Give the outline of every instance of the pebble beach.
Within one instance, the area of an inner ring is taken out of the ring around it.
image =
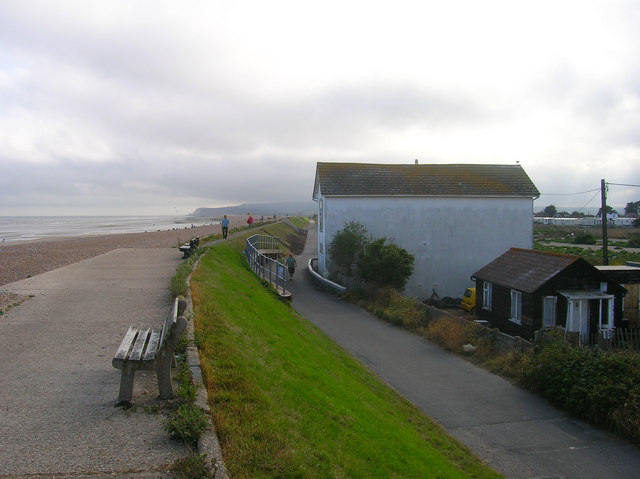
[[[190,228],[150,232],[50,238],[49,239],[7,243],[0,244],[0,286],[17,281],[100,255],[118,248],[176,248],[176,255],[179,255],[178,246],[187,242],[192,238],[209,236],[221,232],[221,224],[215,224]],[[230,215],[231,228],[245,225],[246,216]],[[0,290],[0,311],[15,299]]]

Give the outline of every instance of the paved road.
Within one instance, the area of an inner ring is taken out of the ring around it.
[[[429,342],[382,321],[356,307],[337,298],[314,289],[308,274],[303,269],[309,258],[317,256],[317,231],[310,229],[305,250],[298,258],[299,271],[294,281],[287,284],[293,294],[293,308],[320,328],[426,414],[442,425],[448,434],[458,439],[508,478],[558,478],[593,479],[612,478],[640,478],[640,450],[582,422],[569,418],[538,397],[513,386],[508,382],[434,346]]]
[[[136,478],[167,477],[161,469],[186,453],[183,445],[169,440],[160,416],[145,412],[145,407],[158,404],[155,374],[139,372],[135,382],[134,398],[137,408],[126,412],[114,406],[118,394],[120,371],[112,367],[111,360],[128,326],[132,324],[160,325],[170,308],[169,280],[174,273],[182,255],[174,248],[147,248],[143,249],[120,249],[28,279],[2,286],[0,290],[34,296],[0,318],[0,478],[54,477],[95,478],[103,477]]]

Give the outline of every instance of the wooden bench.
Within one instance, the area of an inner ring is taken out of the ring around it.
[[[199,246],[199,237],[193,237],[189,242],[184,244],[179,247],[179,249],[183,254],[183,258],[187,258],[191,256]]]
[[[122,371],[117,406],[129,405],[132,399],[135,372],[139,370],[151,370],[156,372],[158,381],[159,395],[161,399],[172,399],[174,395],[171,380],[171,369],[175,362],[174,353],[179,340],[187,326],[187,320],[181,316],[186,308],[186,301],[175,299],[172,309],[160,328],[143,328],[130,326],[123,339],[112,361],[113,366]]]

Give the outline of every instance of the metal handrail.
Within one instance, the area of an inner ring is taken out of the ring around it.
[[[292,228],[298,233],[300,233],[305,230],[304,229],[304,228],[299,227],[292,222],[287,218],[285,218],[283,222]]]
[[[257,234],[247,238],[245,252],[249,265],[253,272],[263,279],[273,284],[277,288],[282,288],[282,295],[287,295],[286,285],[287,277],[285,273],[286,269],[284,264],[261,253],[260,250],[279,250],[280,238],[271,236]]]
[[[338,284],[325,278],[318,273],[312,264],[317,264],[318,258],[311,258],[308,262],[307,268],[310,275],[315,284],[326,290],[332,291],[340,295],[344,295],[348,289],[346,287]]]

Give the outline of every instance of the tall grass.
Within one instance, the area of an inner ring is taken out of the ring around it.
[[[216,245],[202,259],[191,279],[196,335],[216,429],[219,435],[225,461],[231,476],[237,478],[285,477],[314,478],[335,478],[501,477],[472,455],[470,451],[446,435],[442,429],[376,377],[323,333],[298,315],[286,304],[278,300],[245,266],[243,254],[244,240],[239,238]]]

